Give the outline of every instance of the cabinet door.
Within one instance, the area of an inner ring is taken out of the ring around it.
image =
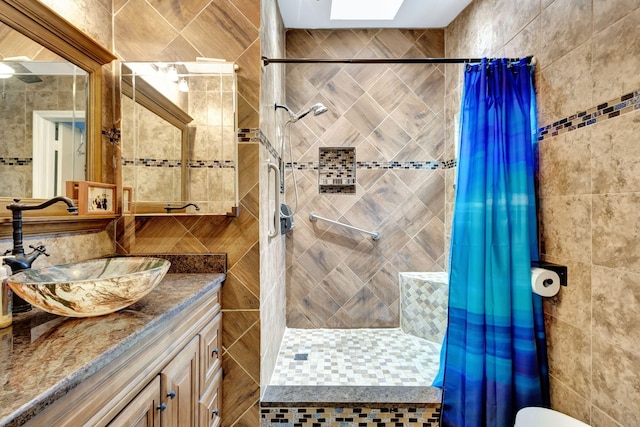
[[[199,336],[195,336],[160,373],[162,381],[162,397],[167,409],[161,413],[163,427],[195,427],[197,423],[199,388]]]
[[[222,313],[220,313],[200,331],[200,335],[202,339],[202,354],[201,361],[202,365],[201,388],[202,394],[210,383],[214,375],[221,366],[221,341],[220,337],[222,317]]]
[[[158,375],[107,425],[110,427],[160,427],[160,422],[161,405],[160,396],[160,377]]]
[[[199,403],[200,416],[200,422],[199,427],[219,427],[221,423],[221,415],[222,379],[222,369],[219,369],[216,373],[209,386],[203,393]]]

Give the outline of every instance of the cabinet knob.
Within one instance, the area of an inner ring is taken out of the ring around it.
[[[212,418],[219,415],[219,411],[218,409],[214,409],[212,412]]]
[[[175,390],[171,390],[167,395],[170,399],[174,399],[176,395],[176,391]]]
[[[162,402],[164,403],[161,403],[158,407],[157,405],[157,409],[161,412],[163,412],[166,408],[167,407],[166,403]]]
[[[212,350],[212,357],[215,356],[216,356],[220,353],[219,352],[218,348],[214,348],[216,349]]]

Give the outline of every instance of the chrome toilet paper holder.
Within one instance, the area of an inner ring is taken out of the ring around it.
[[[544,261],[531,261],[531,268],[541,268],[553,271],[559,275],[560,281],[561,286],[567,286],[567,273],[568,269],[567,266],[560,265]]]

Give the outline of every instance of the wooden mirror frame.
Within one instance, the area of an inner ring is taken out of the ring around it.
[[[37,42],[54,53],[78,66],[88,73],[89,96],[86,115],[87,131],[87,181],[102,181],[102,67],[116,59],[114,54],[46,6],[36,0],[0,0],[0,21],[29,38]],[[51,234],[100,229],[104,229],[113,217],[100,219],[94,218],[89,219],[67,215],[64,208],[55,206],[62,204],[57,204],[43,211],[32,211],[33,216],[25,217],[24,234]],[[12,230],[6,225],[11,223],[10,211],[5,208],[9,201],[3,199],[0,203],[0,238],[10,237]],[[34,199],[22,199],[26,202],[38,202]]]

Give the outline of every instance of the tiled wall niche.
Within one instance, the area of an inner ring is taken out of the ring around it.
[[[356,190],[356,151],[354,147],[319,147],[318,183],[319,193],[348,194],[353,194]]]

